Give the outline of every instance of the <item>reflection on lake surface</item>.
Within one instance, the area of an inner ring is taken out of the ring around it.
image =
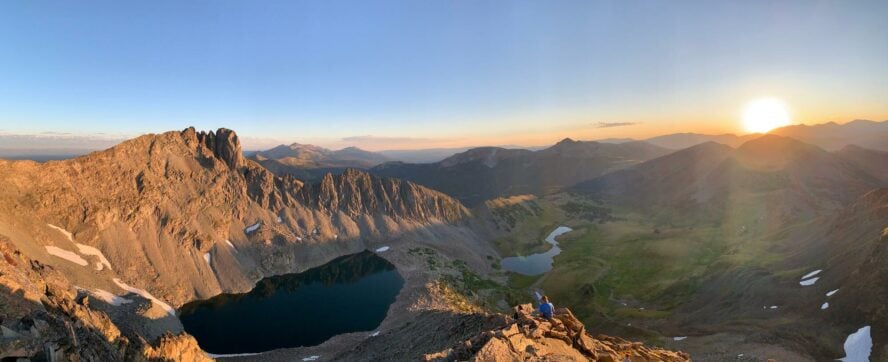
[[[270,277],[260,280],[251,292],[240,294],[223,294],[207,300],[193,302],[181,307],[180,318],[186,331],[194,336],[205,351],[216,354],[226,354],[260,352],[280,348],[317,345],[338,334],[360,331],[371,331],[378,327],[405,282],[391,263],[370,251],[360,253],[341,257],[321,266],[301,273]]]
[[[526,256],[521,256],[509,257],[502,259],[501,264],[502,268],[509,271],[529,276],[540,275],[552,269],[554,256],[560,254],[561,250],[555,238],[572,230],[571,227],[559,226],[546,237],[545,241],[553,246],[545,253],[539,253]]]

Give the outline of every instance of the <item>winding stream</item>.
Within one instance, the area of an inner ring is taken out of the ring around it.
[[[559,236],[572,231],[572,229],[566,226],[559,226],[545,238],[545,242],[550,243],[553,247],[543,253],[538,253],[525,256],[518,256],[503,258],[501,262],[502,268],[509,271],[525,275],[532,276],[539,275],[547,272],[552,269],[555,256],[561,253],[561,249],[556,239]]]

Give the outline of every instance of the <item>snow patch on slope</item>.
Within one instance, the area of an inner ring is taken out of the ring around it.
[[[848,336],[844,344],[844,348],[846,355],[841,361],[850,362],[868,362],[872,350],[873,344],[870,332],[870,326],[865,326]]]
[[[215,358],[213,359],[220,358],[234,357],[238,357],[253,356],[261,354],[259,353],[248,353],[226,354],[216,354],[205,352],[210,358]]]
[[[54,246],[45,246],[46,251],[50,254],[54,256],[59,257],[79,265],[84,266],[88,265],[88,262],[76,253]]]
[[[245,233],[251,233],[255,231],[261,226],[261,222],[258,222],[254,224],[245,228]]]
[[[84,255],[89,255],[99,257],[100,261],[96,266],[96,270],[103,270],[103,267],[107,267],[109,270],[113,270],[109,261],[100,250],[94,247],[85,244],[75,243],[80,253]]]
[[[814,276],[815,276],[821,272],[822,272],[822,269],[818,269],[807,274],[802,277],[801,280],[808,279]]]
[[[810,279],[800,281],[799,284],[802,286],[810,286],[815,284],[819,279],[819,277],[815,277]]]
[[[161,300],[155,297],[145,290],[129,286],[117,278],[113,278],[113,282],[120,288],[125,290],[139,295],[145,298],[150,300],[165,310],[172,316],[175,316],[175,309]]]
[[[94,290],[87,290],[88,293],[105,302],[114,306],[119,306],[123,304],[133,303],[133,300],[121,297],[109,292],[102,289],[96,289]]]
[[[65,235],[68,239],[68,240],[73,242],[73,238],[71,233],[65,229],[62,228],[51,224],[46,223],[48,227],[55,229]]]
[[[238,252],[237,248],[234,245],[230,240],[225,240],[225,243],[236,253]]]

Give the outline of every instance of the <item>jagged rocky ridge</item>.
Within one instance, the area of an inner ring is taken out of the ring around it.
[[[548,320],[533,315],[533,307],[529,304],[515,306],[513,317],[504,317],[499,328],[483,332],[444,351],[426,355],[426,360],[435,361],[556,361],[622,361],[627,357],[632,361],[690,361],[690,357],[685,353],[647,347],[642,344],[604,335],[593,337],[589,335],[583,324],[566,308],[556,308],[553,318]]]
[[[304,185],[300,191],[300,202],[324,211],[339,210],[350,216],[356,216],[370,212],[393,216],[398,216],[422,220],[434,218],[452,222],[465,218],[469,213],[465,207],[444,194],[432,191],[411,182],[388,178],[375,177],[363,172],[348,168],[342,175],[327,174],[319,183]]]
[[[289,176],[278,177],[251,161],[243,159],[237,134],[223,128],[213,133],[197,132],[191,127],[183,131],[143,136],[109,149],[71,160],[45,163],[0,161],[0,215],[7,214],[6,221],[19,219],[22,225],[0,225],[0,232],[13,229],[35,245],[53,244],[59,235],[45,226],[50,223],[69,231],[77,242],[97,247],[116,265],[127,266],[116,268],[124,281],[154,281],[150,284],[134,283],[160,293],[175,305],[197,297],[206,297],[224,290],[243,290],[259,277],[252,263],[267,263],[261,275],[283,270],[261,256],[250,261],[234,251],[262,246],[298,244],[302,241],[356,240],[377,238],[416,229],[428,224],[454,222],[468,215],[468,211],[456,201],[438,192],[408,182],[372,177],[353,170],[341,176],[325,178],[319,185],[310,185]],[[211,275],[220,270],[207,268],[202,256],[207,253],[216,254],[220,262],[229,261],[246,275]],[[170,285],[185,285],[184,290],[164,290]],[[185,276],[202,274],[204,278],[189,281]],[[226,239],[235,247],[226,247]]]
[[[17,252],[66,276],[59,284],[69,291],[65,299],[92,312],[106,311],[114,326],[146,341],[145,351],[163,344],[182,344],[166,334],[178,334],[183,330],[172,309],[189,301],[207,298],[222,292],[247,292],[261,277],[305,270],[340,256],[365,250],[373,242],[423,238],[443,242],[468,235],[459,224],[470,212],[449,196],[411,183],[374,177],[353,170],[311,185],[289,176],[278,177],[252,161],[243,158],[237,134],[228,129],[202,133],[190,128],[182,131],[142,136],[122,143],[110,149],[69,160],[43,163],[0,160],[0,234]],[[108,301],[92,299],[93,309],[82,303],[82,297],[99,295],[125,296],[131,303],[111,307]],[[5,283],[9,300],[17,299],[23,288]],[[22,274],[36,284],[35,274]],[[3,325],[17,322],[3,317]]]

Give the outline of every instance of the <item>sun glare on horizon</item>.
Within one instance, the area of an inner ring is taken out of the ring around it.
[[[778,99],[774,98],[762,98],[750,102],[746,105],[743,116],[743,125],[746,131],[754,133],[766,133],[776,128],[785,126],[790,124],[791,120],[785,103]]]

